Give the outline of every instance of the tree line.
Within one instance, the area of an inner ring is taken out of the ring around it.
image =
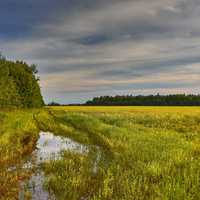
[[[36,65],[28,65],[26,62],[22,61],[10,61],[8,60],[0,54],[0,108],[5,107],[21,107],[25,108],[40,107],[44,105],[44,102],[41,93],[38,81],[40,80],[37,76],[37,69]]]
[[[86,102],[86,105],[105,105],[109,106],[113,105],[126,106],[124,105],[131,106],[200,106],[200,95],[192,95],[180,94],[166,95],[162,95],[159,94],[155,95],[150,95],[146,96],[142,95],[135,96],[131,95],[122,96],[116,95],[118,96],[102,96],[93,98],[93,99]]]

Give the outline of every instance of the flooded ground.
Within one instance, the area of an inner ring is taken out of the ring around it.
[[[27,168],[35,168],[36,170],[35,172],[27,182],[23,182],[21,185],[22,189],[23,188],[19,196],[19,199],[22,200],[24,199],[24,194],[25,188],[30,192],[33,200],[46,200],[55,199],[54,196],[45,191],[43,187],[44,179],[44,175],[41,169],[40,168],[40,164],[43,162],[51,160],[56,160],[60,158],[60,153],[64,150],[68,150],[77,152],[82,153],[87,153],[88,151],[87,147],[68,138],[59,136],[55,136],[55,135],[49,132],[41,132],[35,150],[27,160],[23,167],[26,169]]]
[[[36,153],[37,161],[38,163],[54,159],[59,159],[60,155],[60,152],[63,150],[68,150],[75,151],[81,153],[87,152],[87,147],[68,138],[59,136],[55,136],[54,134],[47,132],[41,132],[40,135],[39,140],[38,140],[35,153]]]

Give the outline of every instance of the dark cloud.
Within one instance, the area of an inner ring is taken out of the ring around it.
[[[74,40],[76,42],[83,45],[96,45],[107,42],[113,39],[112,38],[112,37],[109,36],[105,34],[93,34],[95,35],[90,35],[85,37]]]

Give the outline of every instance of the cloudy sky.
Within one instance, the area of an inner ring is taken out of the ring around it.
[[[30,63],[34,63],[38,65],[39,73],[41,79],[40,83],[46,102],[54,100],[63,103],[79,103],[98,95],[135,94],[154,94],[159,93],[163,94],[174,93],[200,93],[200,0],[0,0],[0,49],[7,58],[12,59],[22,59]]]

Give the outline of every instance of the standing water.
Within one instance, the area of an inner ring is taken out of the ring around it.
[[[87,147],[68,138],[59,136],[56,136],[49,132],[41,132],[39,138],[37,142],[35,151],[32,153],[30,159],[24,164],[24,168],[29,168],[36,167],[36,171],[31,177],[28,182],[29,183],[22,183],[22,188],[28,187],[28,189],[31,193],[32,197],[33,200],[43,200],[56,199],[46,191],[43,188],[44,179],[44,175],[42,171],[39,166],[42,163],[46,161],[60,159],[60,155],[61,151],[65,150],[69,150],[80,153],[84,153],[88,151]],[[24,199],[24,189],[22,189],[19,199],[22,200]]]
[[[57,136],[53,135],[52,133],[46,132],[41,132],[40,135],[39,139],[37,143],[36,150],[37,158],[37,162],[39,163],[50,160],[55,159],[59,159],[60,155],[60,152],[63,150],[69,150],[81,153],[83,153],[88,150],[87,149],[86,146],[85,146],[70,139],[65,137]]]

